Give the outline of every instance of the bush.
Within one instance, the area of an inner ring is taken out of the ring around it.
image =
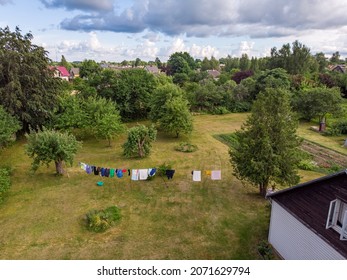
[[[263,241],[260,241],[257,248],[259,253],[265,260],[269,260],[273,259],[273,251],[270,244],[265,240],[261,240]]]
[[[211,112],[212,114],[217,115],[221,115],[230,113],[227,108],[222,106],[217,106],[219,107],[215,107]]]
[[[165,163],[161,164],[158,168],[158,175],[163,176],[167,175],[166,174],[166,170],[170,170],[172,169],[172,165],[169,163]]]
[[[0,203],[3,201],[6,194],[9,191],[11,183],[10,180],[10,173],[9,169],[4,168],[0,168]]]
[[[117,206],[112,206],[102,210],[92,210],[86,214],[87,228],[92,231],[97,232],[103,232],[114,225],[116,222],[120,220],[121,216],[120,210]]]
[[[196,145],[189,143],[185,142],[181,142],[178,146],[175,146],[175,150],[178,151],[189,153],[190,152],[194,152],[198,149]]]
[[[316,170],[318,166],[317,165],[314,161],[305,159],[303,160],[301,160],[298,166],[299,169],[303,170],[312,171]]]
[[[324,134],[328,136],[339,136],[343,134],[347,134],[347,120],[339,120],[331,125],[330,127]]]

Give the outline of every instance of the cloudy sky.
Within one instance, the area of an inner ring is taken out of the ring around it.
[[[347,57],[347,0],[177,0],[0,0],[0,27],[9,26],[13,31],[16,25],[24,32],[31,31],[34,36],[34,44],[44,46],[53,60],[60,60],[63,54],[68,61],[88,59],[111,61],[133,60],[139,58],[146,61],[153,60],[158,57],[165,62],[174,51],[188,51],[194,58],[235,56],[239,56],[243,53],[258,57],[269,55],[270,49],[275,46],[279,48],[284,44],[298,40],[310,48],[312,54],[322,51],[328,56],[338,50],[343,57]]]

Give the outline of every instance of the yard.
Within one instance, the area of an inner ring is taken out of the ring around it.
[[[74,166],[67,169],[67,176],[55,177],[53,163],[49,168],[41,167],[34,175],[29,172],[31,160],[24,154],[24,140],[18,141],[15,145],[1,152],[0,166],[11,166],[13,171],[11,188],[8,197],[0,207],[0,259],[124,259],[128,260],[145,259],[261,259],[257,247],[260,242],[267,239],[270,208],[268,202],[259,196],[257,188],[246,187],[233,177],[228,152],[228,147],[214,138],[213,135],[231,132],[239,128],[247,116],[243,114],[231,114],[222,116],[208,115],[194,116],[194,131],[189,141],[198,146],[198,151],[191,153],[176,152],[174,146],[189,139],[181,138],[177,139],[159,133],[150,157],[140,160],[123,158],[121,145],[125,140],[125,136],[113,142],[112,148],[107,147],[107,142],[93,139],[84,140],[82,148],[75,159]],[[99,188],[96,184],[101,178],[94,175],[88,175],[78,167],[78,161],[100,166],[133,169],[157,167],[164,163],[169,163],[176,171],[172,180],[157,175],[152,181],[131,181],[128,175],[121,178],[102,178],[105,185]],[[119,224],[103,233],[92,233],[84,227],[84,214],[93,209],[102,209],[116,204],[121,210],[122,218]],[[222,181],[213,181],[204,174],[201,182],[192,182],[191,170],[215,170],[222,169]],[[307,171],[300,173],[304,182],[322,175],[321,174]],[[307,131],[306,127],[301,127],[299,133],[313,141],[312,137],[320,143],[321,139]],[[333,148],[340,145],[332,140],[327,145]]]

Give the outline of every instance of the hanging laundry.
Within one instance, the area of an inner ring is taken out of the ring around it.
[[[103,167],[101,167],[100,172],[101,176],[104,177],[105,175],[105,168]]]
[[[87,174],[91,174],[92,173],[92,169],[91,166],[87,165],[86,166],[86,172]]]
[[[132,175],[130,173],[130,169],[128,169],[128,176]]]
[[[204,175],[211,176],[211,170],[206,170],[205,173],[206,174]]]
[[[131,180],[137,181],[138,179],[139,181],[139,172],[138,171],[140,170],[136,169],[133,169],[132,171]]]
[[[148,169],[140,169],[138,170],[139,174],[139,180],[146,180],[148,177]]]
[[[109,177],[113,178],[115,174],[115,170],[112,168],[110,169],[110,173]]]
[[[221,170],[215,170],[211,171],[211,179],[214,180],[221,180]]]
[[[201,171],[194,170],[193,173],[193,181],[201,181]]]
[[[125,173],[127,172],[127,169],[122,169],[122,172]]]
[[[86,164],[82,162],[79,163],[81,169],[85,171],[86,171],[87,164]]]
[[[105,175],[104,173],[105,177],[109,177],[110,173],[110,169],[109,168],[105,168]]]
[[[99,175],[100,171],[100,167],[95,167],[94,171],[94,175]]]
[[[123,173],[122,169],[117,169],[116,175],[118,178],[122,178],[123,177]]]
[[[165,173],[168,179],[172,179],[174,175],[175,171],[176,170],[166,170]]]
[[[152,177],[153,176],[154,176],[156,172],[156,168],[152,168],[148,169],[148,175]]]

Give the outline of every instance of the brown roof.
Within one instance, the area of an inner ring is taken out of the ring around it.
[[[340,241],[340,234],[333,229],[326,229],[326,223],[329,210],[330,202],[337,198],[347,202],[347,176],[346,171],[340,171],[342,172],[327,176],[302,184],[280,191],[268,195],[270,198],[278,203],[299,220],[337,250],[342,255],[347,258],[347,241]]]

